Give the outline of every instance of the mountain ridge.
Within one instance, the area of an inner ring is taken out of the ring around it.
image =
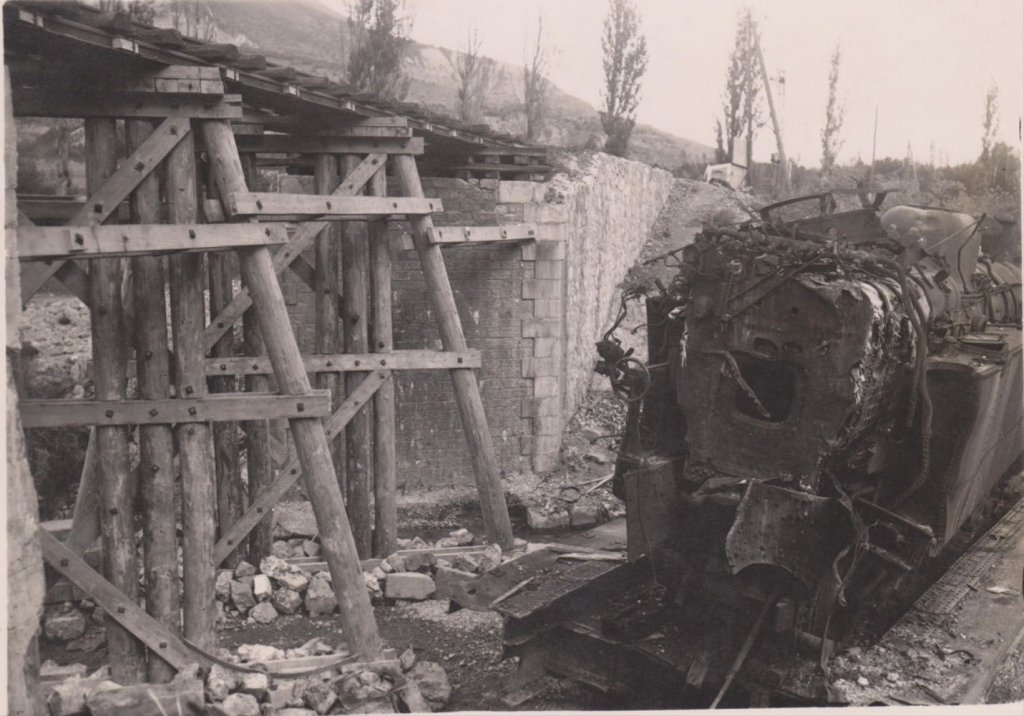
[[[213,41],[234,43],[247,50],[264,54],[271,61],[340,80],[344,73],[344,49],[348,37],[345,16],[317,0],[222,0],[208,5],[214,28]],[[410,81],[408,91],[402,101],[416,102],[435,112],[453,117],[457,117],[457,79],[452,60],[459,51],[412,41],[406,54],[404,69]],[[551,84],[549,119],[539,142],[557,147],[598,149],[603,146],[604,136],[597,111],[591,104]],[[709,161],[714,152],[710,146],[638,123],[631,138],[629,158],[672,170],[686,161]],[[482,121],[499,131],[519,135],[523,130],[519,102],[520,68],[489,58],[496,81],[484,103]],[[157,17],[157,25],[170,26],[170,18],[165,8]]]

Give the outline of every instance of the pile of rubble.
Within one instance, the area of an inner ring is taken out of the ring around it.
[[[397,711],[396,696],[412,710],[440,710],[451,697],[451,687],[443,667],[433,662],[419,661],[411,648],[397,657],[390,651],[384,660],[370,664],[352,663],[343,648],[335,649],[316,638],[292,650],[257,644],[241,645],[236,651],[218,650],[218,661],[206,670],[194,665],[181,671],[170,684],[146,684],[124,687],[110,679],[109,666],[87,675],[83,664],[59,667],[49,662],[42,668],[47,707],[52,716],[102,716],[125,713],[212,713],[227,716],[260,716],[267,714],[306,716],[339,713],[384,713]]]
[[[319,559],[319,545],[308,536],[294,536],[274,542],[273,555],[263,559],[258,567],[242,560],[233,570],[218,570],[215,590],[221,619],[232,618],[243,619],[250,623],[268,624],[281,615],[303,614],[313,617],[333,614],[338,607],[326,562]],[[447,597],[446,586],[453,579],[469,578],[499,565],[506,556],[498,544],[475,545],[476,537],[466,529],[459,529],[433,543],[417,538],[399,541],[400,549],[386,558],[362,560],[364,581],[372,601],[379,603],[401,600],[415,601]]]

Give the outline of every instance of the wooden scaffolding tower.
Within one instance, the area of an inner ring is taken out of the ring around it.
[[[24,302],[55,277],[90,308],[96,400],[21,400],[20,413],[24,428],[94,426],[71,530],[64,542],[42,533],[43,559],[105,609],[112,676],[123,683],[166,680],[188,663],[208,664],[215,633],[215,569],[242,554],[256,560],[268,553],[271,509],[301,477],[313,508],[348,647],[367,661],[379,659],[383,650],[360,569],[360,557],[388,554],[396,548],[394,370],[448,369],[474,467],[488,540],[510,547],[511,528],[475,374],[479,353],[468,349],[431,219],[442,203],[424,196],[415,158],[424,145],[399,118],[363,119],[331,129],[246,137],[240,97],[225,94],[217,68],[172,66],[122,77],[122,85],[92,95],[53,84],[13,93],[15,116],[84,118],[87,197],[63,226],[34,225],[29,206],[20,206],[16,239]],[[388,220],[408,218],[444,351],[393,350]],[[260,153],[282,152],[314,156],[317,195],[252,192]],[[289,267],[312,286],[316,299],[316,354],[300,355],[278,277]],[[295,456],[278,466],[271,455],[272,419],[287,419]],[[141,494],[145,609],[140,604],[133,495]],[[81,555],[97,535],[102,541],[103,575],[90,568]],[[248,481],[244,485],[238,466],[237,423],[246,434]],[[179,581],[174,499],[180,488],[183,576]],[[132,471],[128,446],[132,426],[138,426],[139,466]],[[133,348],[138,395],[128,395],[128,362]],[[241,320],[245,355],[234,355],[233,327]],[[242,289],[234,290],[228,251],[237,256]],[[400,195],[388,196],[388,170]],[[246,390],[233,392],[240,375]],[[313,248],[314,266],[302,256]]]

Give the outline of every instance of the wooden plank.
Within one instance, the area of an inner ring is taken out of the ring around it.
[[[314,195],[273,193],[239,193],[228,198],[228,213],[232,216],[256,216],[269,217],[277,215],[291,217],[335,217],[341,220],[366,217],[389,217],[395,215],[422,215],[443,211],[442,202],[438,199],[392,197],[339,196],[335,195],[325,198]]]
[[[341,126],[316,130],[311,137],[302,136],[306,139],[315,139],[321,137],[327,137],[357,139],[374,138],[409,138],[413,136],[411,127],[405,126],[376,126],[355,125],[351,126]]]
[[[283,226],[271,224],[205,224],[179,225],[137,224],[110,226],[19,227],[15,232],[8,232],[8,241],[17,240],[19,247],[19,259],[24,261],[45,258],[76,258],[149,255],[187,251],[217,251],[249,246],[266,246],[287,243],[287,232]]]
[[[305,395],[282,395],[274,393],[252,394],[248,393],[215,394],[202,398],[135,400],[112,399],[108,400],[49,399],[26,400],[21,402],[21,415],[25,428],[140,425],[155,425],[191,422],[215,422],[244,420],[257,413],[269,419],[295,417],[318,418],[331,416],[330,391],[314,391]]]
[[[205,422],[179,423],[174,430],[178,448],[182,491],[183,606],[182,619],[184,637],[202,648],[213,648],[216,638],[213,545],[215,538],[214,504],[215,500],[211,428]],[[181,254],[169,258],[176,395],[201,399],[208,394],[203,364],[206,348],[202,339],[202,330],[205,324],[204,274],[202,256],[198,254]],[[194,140],[191,134],[173,150],[165,163],[165,188],[168,222],[180,224],[194,224],[198,215]]]
[[[453,226],[433,227],[428,235],[432,244],[468,243],[477,243],[507,241],[530,240],[537,238],[537,231],[535,226],[530,224],[516,224],[499,226]]]
[[[103,426],[96,429],[101,525],[105,576],[132,602],[138,599],[138,575],[135,542],[134,510],[128,449],[128,432],[126,428]],[[121,401],[126,397],[126,346],[129,338],[124,334],[120,290],[122,273],[119,259],[106,259],[94,261],[90,272],[88,290],[90,310],[95,394],[99,400]],[[111,119],[88,119],[85,123],[86,180],[89,196],[115,197],[114,191],[103,192],[118,176],[116,123]],[[107,640],[113,678],[122,684],[142,681],[146,674],[145,651],[142,644],[107,615]],[[134,181],[109,206],[111,212],[139,181]],[[99,222],[106,218],[102,207],[89,209]]]
[[[300,478],[302,469],[298,458],[293,458],[282,467],[271,485],[256,499],[251,502],[249,507],[239,520],[221,537],[215,548],[215,558],[218,565],[245,536],[270,510]],[[389,375],[386,371],[376,371],[368,374],[358,388],[345,398],[341,406],[331,417],[324,421],[324,428],[328,439],[338,436],[351,419],[384,383]]]
[[[230,62],[238,59],[240,55],[239,49],[237,45],[229,43],[219,43],[215,44],[191,45],[185,52],[190,55],[201,59],[217,61],[226,61]]]
[[[62,544],[51,535],[42,532],[40,536],[44,558],[48,564],[85,592],[102,608],[109,618],[136,637],[154,652],[177,669],[182,669],[193,662],[208,666],[213,665],[205,657],[189,648],[181,638],[149,615],[132,600],[126,597],[121,591],[86,564],[84,560]]]
[[[180,117],[168,117],[118,168],[114,164],[102,183],[97,182],[89,191],[89,198],[70,221],[69,225],[95,226],[105,222],[131,192],[163,159],[190,130],[190,120]],[[26,303],[60,267],[60,262],[41,264],[37,262],[29,264],[22,269],[22,300]]]
[[[180,630],[180,595],[177,570],[178,561],[175,513],[166,506],[175,503],[174,448],[171,427],[166,425],[141,426],[138,433],[143,521],[143,550],[146,609],[149,614],[172,630]],[[158,256],[139,256],[132,261],[136,367],[139,397],[147,399],[168,399],[170,395],[169,357],[164,265]],[[161,220],[160,185],[156,172],[151,172],[131,195],[132,220],[141,224],[153,224]],[[124,124],[129,151],[142,146],[155,127],[151,122],[144,120],[127,120]],[[147,666],[150,683],[167,683],[174,677],[174,668],[152,653]]]
[[[462,353],[426,350],[400,350],[388,353],[334,354],[321,355],[309,354],[303,356],[304,369],[308,373],[359,372],[374,369],[401,370],[444,370],[456,368],[479,368],[482,364],[479,350],[468,350]],[[254,357],[243,356],[226,358],[206,358],[206,375],[262,375],[272,373],[272,367],[267,357]]]
[[[481,505],[486,533],[489,539],[507,549],[512,546],[513,536],[498,465],[475,375],[471,369],[452,369],[451,375],[473,466]],[[430,216],[412,217],[412,227],[417,250],[444,348],[450,351],[464,351],[467,346],[439,245],[430,243],[429,232],[433,227]],[[404,194],[415,197],[424,195],[414,157],[401,155],[392,159],[396,175]]]
[[[373,479],[372,411],[369,407],[354,417],[346,428],[346,504],[358,553],[361,558],[370,557],[372,552],[373,515],[371,503]],[[369,351],[368,323],[370,316],[368,291],[369,287],[369,239],[366,224],[345,221],[341,227],[341,238],[343,262],[342,276],[345,298],[343,312],[342,331],[345,352],[364,353]],[[353,392],[363,378],[357,373],[346,373],[345,378],[346,392]],[[358,163],[358,157],[346,154],[342,159],[344,171],[351,171]],[[387,201],[381,197],[372,197],[376,202]]]
[[[424,150],[424,142],[422,137],[357,137],[294,135],[265,135],[248,135],[238,137],[240,150],[247,152],[268,153],[316,154],[324,153],[337,154],[367,154],[371,153],[402,154],[422,154]]]
[[[236,119],[242,116],[241,96],[229,94],[215,100],[154,94],[144,95],[121,93],[100,94],[94,95],[68,92],[55,88],[50,89],[23,88],[16,89],[15,115],[19,117],[81,118],[96,117],[123,118],[158,118],[181,116],[199,119]]]
[[[303,225],[286,245],[279,248],[273,256],[272,265],[275,272],[279,274],[294,261],[310,246],[327,222],[310,222]],[[203,333],[203,340],[208,349],[242,316],[252,303],[246,287],[232,299],[231,304],[212,320]],[[385,155],[373,154],[364,158],[357,169],[348,175],[332,196],[350,196],[363,187],[370,178],[380,167],[385,160]]]
[[[78,196],[54,196],[50,197],[39,195],[19,195],[17,199],[18,210],[34,223],[45,222],[57,222],[65,224],[85,205],[85,198]],[[129,222],[128,206],[126,205],[118,208],[118,220]]]
[[[304,482],[317,522],[323,551],[329,564],[333,587],[338,603],[342,629],[350,650],[371,661],[380,657],[382,645],[362,573],[358,566],[358,556],[331,460],[324,423],[314,418],[291,418],[289,422],[298,457],[303,467]],[[312,391],[302,360],[269,249],[263,247],[238,251],[243,278],[250,293],[279,390],[294,395],[306,395]],[[222,198],[247,192],[234,136],[228,122],[204,122],[200,126],[212,169],[214,184]]]
[[[374,512],[373,554],[383,557],[392,553],[397,546],[397,472],[395,408],[395,387],[392,379],[375,392],[373,414]],[[387,225],[383,222],[374,222],[369,227],[372,319],[370,325],[370,346],[383,357],[393,352],[392,284],[391,275],[392,267]],[[370,182],[369,191],[371,195],[386,196],[386,174],[381,170]]]
[[[315,269],[313,273],[314,313],[315,317],[314,336],[314,351],[319,354],[335,354],[339,348],[339,303],[336,298],[340,286],[338,272],[341,232],[341,227],[333,222],[325,227],[315,241]],[[331,195],[340,183],[339,164],[336,155],[320,154],[315,156],[314,187],[319,195]],[[338,372],[318,372],[315,377],[315,384],[318,388],[331,390],[335,411],[344,399],[341,376]],[[334,464],[336,479],[343,496],[346,492],[344,443],[340,438],[332,438],[330,442],[332,463]],[[292,264],[293,270],[301,266],[300,259]]]

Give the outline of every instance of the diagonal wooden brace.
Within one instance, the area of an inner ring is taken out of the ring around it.
[[[207,350],[211,349],[253,303],[247,288],[242,288],[231,301],[211,322],[204,331],[203,338]],[[298,259],[303,251],[311,245],[322,230],[330,223],[326,221],[305,222],[288,243],[276,251],[273,257],[273,268],[278,275],[288,266]],[[331,195],[340,197],[354,196],[364,187],[373,175],[384,168],[386,159],[385,154],[369,154],[345,179]]]
[[[268,515],[271,509],[300,478],[301,473],[298,459],[293,457],[280,471],[277,477],[257,499],[252,502],[246,511],[222,536],[214,548],[214,564],[219,565],[264,517]],[[368,374],[354,391],[350,394],[333,415],[324,421],[324,428],[329,441],[339,434],[364,405],[368,403],[379,388],[391,377],[391,371],[375,371]]]
[[[202,654],[189,648],[181,637],[149,615],[133,601],[129,599],[101,575],[91,568],[83,559],[45,530],[39,530],[44,559],[47,563],[91,597],[110,616],[141,641],[154,653],[179,670],[192,663],[208,666],[213,665]]]
[[[107,219],[139,184],[167,155],[190,130],[191,123],[189,117],[173,116],[164,120],[143,143],[121,165],[85,203],[68,222],[67,226],[93,226],[101,224]],[[64,264],[63,259],[47,263],[29,262],[21,267],[22,290],[22,300],[25,304]]]

